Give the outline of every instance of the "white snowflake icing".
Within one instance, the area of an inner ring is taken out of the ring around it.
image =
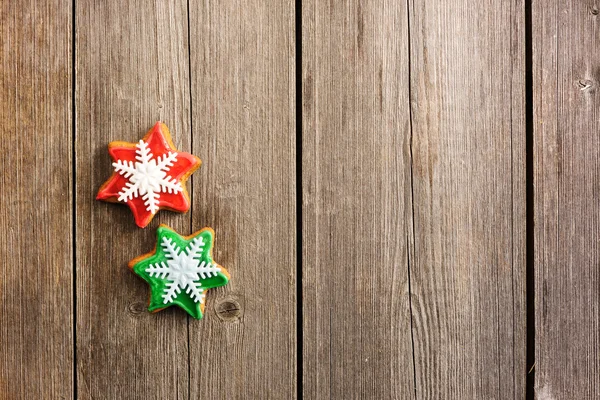
[[[160,193],[178,193],[183,190],[181,183],[167,175],[176,160],[177,156],[177,152],[171,152],[155,159],[148,145],[141,139],[136,146],[136,158],[137,162],[118,160],[112,164],[116,172],[129,180],[119,193],[118,201],[126,202],[141,195],[148,212],[155,214],[158,210]]]
[[[171,302],[177,297],[181,290],[185,290],[196,303],[203,303],[205,295],[204,290],[201,286],[200,279],[208,278],[212,276],[216,276],[220,269],[216,264],[211,264],[204,261],[200,262],[197,258],[201,256],[205,244],[201,236],[197,236],[189,243],[183,251],[168,237],[163,237],[161,243],[162,248],[164,249],[167,262],[161,262],[152,264],[145,270],[151,277],[155,276],[162,279],[166,279],[168,282],[162,296],[164,305]]]

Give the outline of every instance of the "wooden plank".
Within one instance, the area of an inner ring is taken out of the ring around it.
[[[566,2],[558,1],[539,2],[533,1],[533,32],[534,180],[534,198],[535,228],[534,232],[536,333],[535,393],[538,399],[564,398],[595,399],[600,391],[599,313],[600,277],[598,267],[600,263],[600,206],[598,199],[600,169],[599,152],[599,125],[600,102],[598,97],[600,50],[599,34],[600,14],[598,4],[591,1]]]
[[[0,6],[0,131],[4,139],[0,144],[0,167],[2,171],[0,183],[0,225],[4,234],[0,236],[0,380],[0,392],[3,398],[18,399],[45,398],[71,398],[73,394],[73,286],[72,197],[72,78],[72,9],[69,3],[50,0],[43,2],[6,1]]]
[[[525,253],[526,248],[525,133],[524,1],[410,0],[411,98],[413,120],[414,256],[411,263],[411,281],[417,398],[445,399],[524,398],[526,370]]]
[[[76,5],[76,54],[77,76],[76,82],[77,220],[77,381],[79,398],[163,399],[188,397],[188,350],[187,315],[176,306],[152,315],[146,311],[149,289],[147,284],[129,271],[126,264],[129,260],[153,249],[156,239],[155,230],[159,223],[165,223],[183,234],[189,234],[191,216],[161,211],[146,230],[137,228],[128,207],[94,201],[95,195],[100,185],[111,175],[112,168],[106,145],[112,140],[137,141],[160,119],[170,128],[176,147],[182,151],[191,151],[187,6],[185,1],[154,2],[137,0],[96,2],[92,0],[79,0]]]
[[[193,126],[193,149],[205,161],[194,182],[193,230],[209,225],[216,230],[215,259],[231,273],[231,281],[226,287],[213,290],[208,294],[205,320],[190,322],[190,398],[272,398],[291,399],[296,397],[296,253],[295,120],[294,1],[249,0],[242,2],[216,2],[206,1],[190,1]]]
[[[412,237],[410,190],[410,140],[408,34],[406,2],[353,0],[342,2],[302,1],[303,68],[303,240],[304,394],[306,398],[349,398],[406,399],[414,397],[414,382],[408,278],[408,239]]]

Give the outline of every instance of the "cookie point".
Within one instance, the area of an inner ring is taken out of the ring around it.
[[[200,234],[201,233],[208,232],[214,239],[215,235],[215,232],[213,228],[211,227],[205,227],[196,233]]]
[[[204,313],[204,303],[195,303],[191,310],[187,313],[194,318],[194,319],[199,320],[203,319]]]
[[[166,124],[165,123],[161,121],[157,121],[154,127],[155,130],[160,132],[164,134],[166,132],[168,132],[168,128]]]
[[[158,226],[157,230],[163,231],[164,230],[175,231],[172,228],[167,225],[163,223],[162,223]]]
[[[136,218],[135,223],[138,227],[143,229],[143,228],[147,227],[150,221],[138,221]]]
[[[222,266],[217,264],[217,265],[219,268],[221,273],[225,276],[226,280],[226,284],[227,282],[228,284],[231,279],[231,276],[227,270]]]

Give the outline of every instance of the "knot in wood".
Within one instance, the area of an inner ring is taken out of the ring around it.
[[[134,302],[133,302],[128,305],[127,309],[130,314],[134,316],[138,316],[143,313],[146,309],[146,304],[142,302],[138,301]]]
[[[225,298],[215,304],[215,310],[218,316],[222,321],[229,322],[235,321],[241,318],[242,310],[239,302],[232,298]]]
[[[590,91],[590,90],[594,89],[595,85],[594,81],[587,79],[579,79],[576,83],[577,87],[582,91]]]
[[[595,5],[590,7],[589,11],[591,15],[597,16],[600,12],[597,6],[596,7]]]

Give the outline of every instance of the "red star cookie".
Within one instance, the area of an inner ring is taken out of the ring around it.
[[[142,228],[148,225],[156,213],[162,208],[179,212],[187,212],[190,206],[189,196],[185,186],[186,179],[201,165],[201,160],[192,154],[179,152],[175,149],[167,126],[158,121],[153,128],[137,144],[118,141],[109,143],[109,153],[113,160],[114,174],[100,188],[96,199],[111,202],[127,203],[134,215],[136,224]]]

